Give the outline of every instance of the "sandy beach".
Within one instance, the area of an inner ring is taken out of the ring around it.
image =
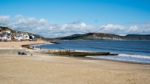
[[[4,51],[6,52],[0,53],[0,84],[149,84],[150,82],[150,65],[142,64],[125,63],[101,60],[95,60],[79,58],[70,57],[56,56],[51,56],[47,54],[37,53],[36,51],[32,50],[24,49],[29,52],[32,53],[32,56],[28,55],[18,55],[15,53],[7,53],[7,50]],[[11,50],[18,49],[22,49],[20,45],[28,44],[47,43],[44,41],[37,41],[33,42],[27,41],[25,42],[0,42],[0,48],[1,50],[6,49],[13,49]]]
[[[15,41],[9,42],[0,42],[1,46],[0,44],[0,49],[22,49],[21,45],[35,44],[40,44],[49,43],[45,41],[38,39],[40,40],[34,41],[23,41],[13,42]]]

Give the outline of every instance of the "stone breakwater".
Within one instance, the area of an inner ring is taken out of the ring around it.
[[[117,56],[119,54],[113,54],[109,52],[89,52],[77,51],[63,50],[54,50],[56,51],[52,50],[50,50],[46,52],[46,54],[50,54],[59,55],[70,56],[75,57],[79,57],[92,56],[109,56],[107,55],[111,56],[109,55],[113,56]]]

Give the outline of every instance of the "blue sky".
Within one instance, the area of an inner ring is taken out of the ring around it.
[[[3,15],[9,15],[13,16],[18,15],[22,15],[28,17],[42,18],[46,18],[49,22],[54,23],[62,24],[67,23],[74,21],[82,21],[93,24],[98,24],[117,23],[126,24],[139,23],[150,22],[150,0],[0,0],[0,14]]]
[[[39,31],[36,31],[42,29],[46,31],[50,30],[50,33],[54,35],[54,37],[62,34],[63,35],[68,35],[73,34],[73,32],[85,33],[88,32],[96,32],[94,31],[108,33],[123,34],[135,33],[139,34],[149,34],[150,32],[150,5],[150,0],[0,0],[0,23],[6,23],[13,27],[18,29],[19,28],[23,30],[33,30],[33,32],[42,34],[44,34]],[[62,31],[58,32],[58,29]],[[78,29],[80,31],[75,31]],[[32,25],[30,24],[34,24],[34,26]],[[116,33],[116,31],[120,31],[118,32]],[[50,36],[52,35],[48,35],[46,36]],[[69,30],[66,32],[64,31]],[[18,18],[19,15],[19,20]],[[123,31],[126,30],[125,32]]]

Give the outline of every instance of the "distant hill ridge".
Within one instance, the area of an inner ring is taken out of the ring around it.
[[[125,36],[116,35],[116,34],[101,33],[92,33],[80,34],[76,34],[68,36],[55,38],[46,38],[39,35],[27,32],[20,31],[14,30],[8,27],[6,27],[0,26],[0,35],[2,31],[7,31],[7,30],[11,31],[11,35],[19,33],[27,33],[29,35],[33,35],[37,38],[41,38],[47,40],[150,40],[150,34],[146,35],[134,34],[129,34]]]
[[[133,34],[129,34],[125,36],[116,35],[114,34],[100,33],[87,33],[85,34],[76,34],[69,36],[57,38],[57,39],[66,40],[150,40],[150,35],[145,35]]]

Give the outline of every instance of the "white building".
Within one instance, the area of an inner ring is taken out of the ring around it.
[[[11,30],[7,29],[1,29],[0,27],[0,40],[3,41],[11,41],[12,39],[11,34]]]
[[[28,33],[17,33],[14,37],[14,39],[19,41],[28,40],[30,39],[30,35],[29,37]]]
[[[23,39],[23,34],[21,33],[16,33],[16,35],[14,35],[14,39],[18,41],[24,40]]]
[[[29,40],[30,38],[28,34],[29,33],[24,33],[23,36],[23,40]]]
[[[0,40],[3,41],[11,41],[12,39],[10,34],[4,33],[6,34],[2,34],[0,37]]]

